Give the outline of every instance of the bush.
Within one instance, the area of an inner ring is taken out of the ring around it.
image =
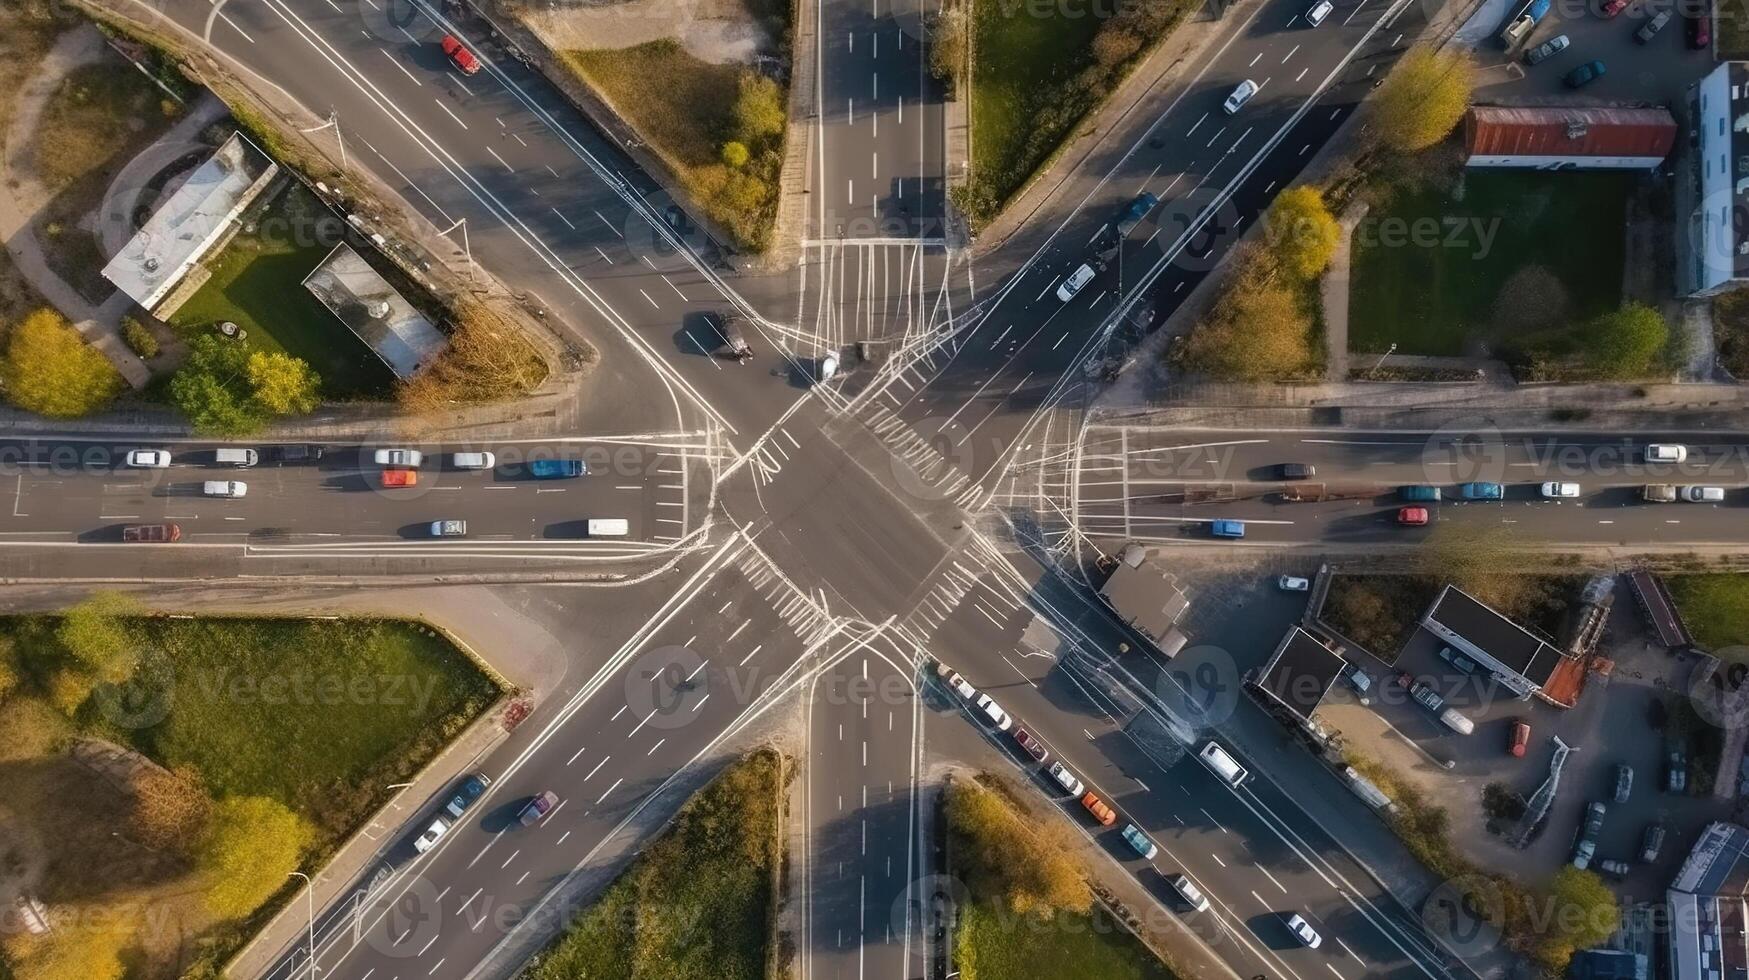
[[[283,353],[252,352],[241,342],[210,333],[195,337],[189,344],[189,357],[170,381],[170,398],[200,433],[241,437],[259,431],[275,416],[306,413],[316,406],[321,378],[304,361]]]
[[[1079,866],[1068,856],[1071,852],[1067,842],[1059,837],[1061,825],[1053,820],[1037,824],[1022,820],[1012,807],[996,794],[964,779],[950,783],[946,796],[946,818],[953,849],[955,872],[962,875],[973,892],[993,896],[1018,913],[1045,915],[1054,910],[1084,914],[1091,910],[1093,897]]]
[[[1602,377],[1621,379],[1642,377],[1652,372],[1669,344],[1670,336],[1669,324],[1657,311],[1642,303],[1630,302],[1618,310],[1601,316],[1593,323],[1587,355],[1591,367]]]
[[[123,380],[102,353],[86,344],[75,328],[57,311],[45,308],[30,314],[12,328],[4,362],[0,364],[0,377],[10,401],[22,409],[53,418],[78,418],[108,405],[123,389]]]
[[[546,362],[523,336],[517,326],[492,309],[477,303],[467,302],[458,307],[447,349],[418,375],[398,388],[397,401],[407,412],[422,413],[465,404],[481,404],[521,397],[532,391],[547,377]]]
[[[289,872],[297,870],[302,853],[314,839],[311,827],[302,818],[277,801],[264,797],[228,797],[214,806],[209,828],[197,847],[197,862],[209,881],[204,900],[209,912],[220,918],[238,919],[246,917],[286,884]]]
[[[1267,246],[1277,266],[1287,274],[1309,281],[1321,275],[1334,255],[1340,241],[1341,226],[1330,212],[1319,189],[1308,185],[1300,185],[1283,191],[1276,198],[1266,213],[1265,221]]]
[[[1308,299],[1303,284],[1290,281],[1267,254],[1248,249],[1233,259],[1238,266],[1227,288],[1204,319],[1197,324],[1184,345],[1185,366],[1220,380],[1254,382],[1284,379],[1304,373],[1316,358],[1312,346],[1313,319],[1307,308]]]
[[[161,351],[160,344],[150,328],[133,316],[123,316],[121,323],[121,331],[124,342],[135,354],[143,359],[150,359],[158,356]]]

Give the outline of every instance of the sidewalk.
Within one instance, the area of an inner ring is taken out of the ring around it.
[[[9,130],[3,135],[4,155],[0,160],[0,234],[19,272],[53,306],[66,316],[88,343],[104,355],[133,389],[143,388],[150,380],[150,370],[120,339],[120,317],[132,306],[128,297],[119,291],[101,305],[89,302],[50,267],[30,223],[54,193],[40,183],[26,153],[48,101],[71,71],[113,55],[95,26],[85,25],[64,33],[41,63],[40,70],[15,94],[16,110]]]

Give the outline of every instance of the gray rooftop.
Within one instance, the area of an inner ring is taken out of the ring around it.
[[[104,268],[102,275],[145,309],[154,309],[279,171],[276,164],[237,132],[210,157],[191,173]]]
[[[305,279],[303,285],[377,354],[398,378],[410,379],[425,362],[439,354],[447,344],[443,334],[348,245],[342,242]]]
[[[1428,622],[1438,624],[1467,641],[1505,667],[1539,687],[1547,682],[1563,658],[1561,651],[1540,637],[1454,586],[1447,585],[1425,617]]]
[[[1158,644],[1188,605],[1188,600],[1167,574],[1155,564],[1144,561],[1137,568],[1120,561],[1099,591],[1118,616],[1139,632]]]
[[[1302,719],[1309,719],[1346,666],[1346,660],[1298,626],[1292,626],[1255,682],[1256,688],[1272,697]]]

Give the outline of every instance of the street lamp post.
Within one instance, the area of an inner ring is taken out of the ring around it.
[[[299,871],[292,871],[287,876],[295,876],[303,879],[305,885],[308,915],[308,945],[310,968],[310,977],[314,980],[318,973],[316,962],[316,949],[314,941],[314,924],[313,883],[307,874]]]

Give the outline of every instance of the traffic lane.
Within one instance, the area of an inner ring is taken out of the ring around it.
[[[483,769],[495,779],[486,796],[422,858],[410,846],[447,797],[437,800],[408,819],[388,858],[390,881],[377,884],[365,913],[362,942],[355,945],[345,920],[320,941],[326,968],[389,973],[415,965],[433,974],[448,965],[448,975],[461,976],[522,921],[565,876],[585,864],[640,805],[771,692],[791,683],[801,646],[749,581],[733,569],[722,571],[634,649],[587,685],[583,699],[565,708],[533,742],[495,752]],[[558,797],[557,806],[530,828],[516,818],[528,800],[551,789]],[[293,961],[288,956],[267,976],[286,977]]]
[[[1416,544],[1440,524],[1453,523],[1471,527],[1502,526],[1527,539],[1599,544],[1727,542],[1740,539],[1742,510],[1749,502],[1741,492],[1725,503],[1646,504],[1639,500],[1639,487],[1620,487],[1581,501],[1513,500],[1427,503],[1428,524],[1404,527],[1398,515],[1406,504],[1389,496],[1318,503],[1281,503],[1271,494],[1230,502],[1195,504],[1143,500],[1124,514],[1106,508],[1083,512],[1081,526],[1089,534],[1146,540],[1171,541],[1209,539],[1211,522],[1221,519],[1244,521],[1246,542],[1310,542]]]
[[[975,433],[992,451],[979,453],[987,461],[973,477],[980,479],[1007,457],[1002,451],[1035,408],[1057,395],[1061,372],[1085,353],[1093,338],[1089,328],[1105,315],[1130,283],[1170,260],[1174,266],[1212,268],[1245,221],[1266,207],[1271,192],[1301,167],[1315,140],[1321,144],[1352,109],[1350,101],[1334,105],[1329,112],[1308,110],[1241,186],[1256,189],[1246,197],[1222,195],[1254,157],[1238,152],[1255,136],[1258,149],[1290,120],[1302,101],[1299,97],[1271,102],[1260,116],[1255,102],[1234,117],[1248,120],[1245,129],[1232,136],[1218,100],[1226,98],[1210,83],[1198,92],[1181,119],[1192,119],[1183,140],[1159,139],[1161,152],[1180,154],[1173,168],[1159,164],[1148,179],[1178,171],[1163,187],[1163,200],[1119,249],[1116,272],[1100,277],[1065,304],[1057,299],[1053,289],[1086,257],[1072,255],[1059,269],[1041,263],[1028,268],[961,349],[982,355],[966,365],[951,357],[946,369],[926,379],[900,410],[927,438],[939,435],[958,445]],[[1353,22],[1358,35],[1331,50],[1328,76],[1348,54],[1390,56],[1401,42],[1398,27],[1413,31],[1420,20],[1397,23],[1403,13],[1390,14],[1391,29],[1369,36],[1375,15],[1358,16]],[[989,392],[999,405],[981,414],[992,420],[1002,408],[1007,416],[980,433],[982,421],[949,431],[963,410],[968,383],[947,380],[949,372],[983,380],[970,394],[979,398]],[[1206,125],[1212,133],[1202,151],[1215,154],[1219,140],[1233,136],[1185,190],[1178,186],[1199,161],[1181,162],[1185,146],[1197,150],[1196,130]],[[1079,216],[1056,241],[1075,242],[1085,232],[1088,249],[1108,228],[1107,221],[1081,220]],[[1173,283],[1154,295],[1174,304],[1185,283]],[[1349,71],[1364,78],[1384,62],[1375,60],[1361,73],[1351,61]],[[997,337],[986,349],[977,339],[978,334]],[[1296,134],[1309,138],[1295,150]],[[1377,16],[1393,9],[1379,6]],[[1139,237],[1140,247],[1127,247]]]
[[[1648,482],[1749,484],[1749,445],[1741,432],[1643,432],[1627,438],[1615,433],[1503,432],[1479,417],[1467,425],[1463,419],[1435,431],[1396,430],[1359,433],[1288,431],[1183,430],[1163,428],[1098,429],[1089,434],[1085,456],[1106,462],[1124,456],[1145,469],[1138,476],[1197,481],[1278,481],[1280,463],[1303,462],[1322,467],[1307,483],[1374,478],[1385,484],[1429,483],[1448,487],[1473,480],[1509,483],[1551,480],[1581,482],[1600,477],[1608,484],[1630,485]],[[1668,443],[1686,446],[1688,458],[1680,463],[1650,463],[1644,458],[1647,444]]]
[[[88,443],[5,447],[36,450],[35,459],[0,466],[13,471],[11,508],[0,506],[0,533],[69,533],[89,541],[118,540],[124,524],[171,522],[181,525],[186,539],[203,534],[237,534],[264,530],[352,538],[427,538],[433,520],[466,520],[470,536],[522,539],[583,537],[588,518],[623,518],[631,522],[631,537],[671,540],[682,536],[688,508],[688,461],[680,453],[648,446],[499,448],[501,463],[494,471],[462,470],[434,463],[416,471],[414,488],[385,488],[383,468],[364,462],[371,450],[336,447],[317,465],[233,467],[214,463],[211,449],[176,446],[168,469],[114,466],[132,446]],[[588,476],[561,480],[530,480],[520,459],[530,450],[541,458],[595,458],[601,461]],[[206,496],[207,482],[242,483],[246,493],[241,499]],[[79,452],[80,462],[65,466],[51,460]]]
[[[810,814],[809,956],[816,976],[905,975],[909,945],[915,939],[904,916],[914,875],[916,704],[911,678],[893,663],[864,650],[816,677],[812,689],[809,774]]]

